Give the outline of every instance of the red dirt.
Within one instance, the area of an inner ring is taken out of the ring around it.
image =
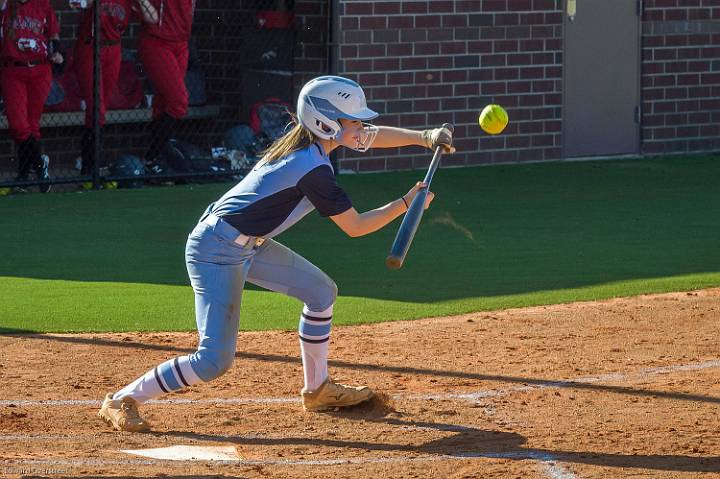
[[[471,314],[462,316],[333,329],[331,373],[338,380],[368,385],[383,395],[377,401],[345,411],[304,414],[297,398],[303,381],[295,332],[240,333],[236,363],[226,375],[211,383],[196,386],[165,399],[287,399],[283,402],[147,404],[140,410],[155,428],[151,434],[115,433],[95,416],[97,405],[24,404],[21,400],[98,400],[164,360],[194,350],[195,334],[171,333],[0,336],[0,477],[80,477],[90,475],[149,477],[226,477],[369,478],[384,477],[521,478],[720,477],[720,289]],[[242,460],[234,463],[158,461],[129,455],[118,450],[180,445],[235,446]]]

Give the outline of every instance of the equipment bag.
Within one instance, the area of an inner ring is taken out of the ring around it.
[[[110,172],[111,176],[136,176],[140,177],[145,174],[143,162],[137,156],[129,154],[120,154],[110,166]],[[137,188],[142,186],[142,181],[125,180],[118,181],[118,188]]]

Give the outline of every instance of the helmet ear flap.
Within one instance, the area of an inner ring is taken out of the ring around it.
[[[335,133],[333,129],[318,119],[316,119],[316,126],[325,133],[329,135],[331,135]]]

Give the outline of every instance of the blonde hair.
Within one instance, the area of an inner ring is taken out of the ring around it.
[[[298,150],[308,147],[317,140],[314,134],[305,128],[298,120],[295,116],[291,114],[294,125],[292,129],[274,142],[263,152],[262,157],[258,162],[256,166],[261,166],[265,164],[274,162]]]

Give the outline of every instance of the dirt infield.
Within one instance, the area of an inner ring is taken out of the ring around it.
[[[237,358],[231,370],[221,378],[144,406],[141,411],[154,427],[152,434],[115,433],[95,416],[101,398],[163,360],[193,351],[196,335],[186,333],[0,336],[0,477],[75,477],[98,476],[171,477],[414,478],[603,478],[638,477],[667,478],[720,477],[720,289],[483,313],[454,317],[333,329],[331,373],[339,380],[367,384],[388,398],[344,412],[303,413],[298,398],[302,375],[295,332],[240,333]],[[238,458],[221,461],[167,461],[120,452],[178,445],[220,447],[237,453]]]

